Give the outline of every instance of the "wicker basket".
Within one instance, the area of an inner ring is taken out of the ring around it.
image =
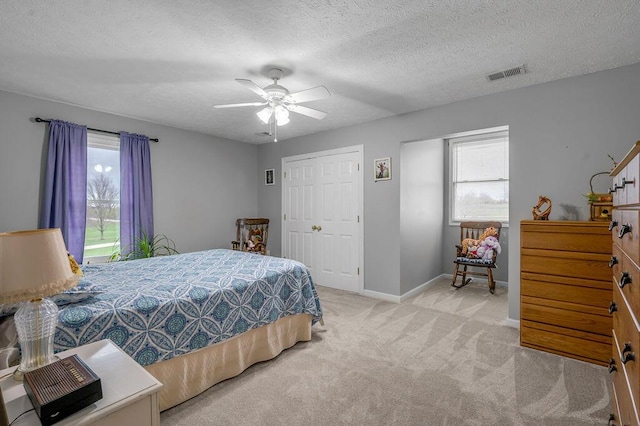
[[[601,172],[593,175],[590,180],[590,194],[589,192],[590,218],[591,221],[610,221],[613,204],[612,200],[613,198],[611,194],[602,194],[593,192],[593,178],[599,175],[609,175],[609,172]]]

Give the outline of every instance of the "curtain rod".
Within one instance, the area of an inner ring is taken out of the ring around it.
[[[88,130],[105,133],[109,134],[120,135],[120,133],[111,131],[92,128],[87,127],[87,131]],[[52,121],[49,119],[44,119],[37,117],[34,120],[39,123],[49,123]],[[155,142],[159,142],[159,138],[149,138],[149,140]]]

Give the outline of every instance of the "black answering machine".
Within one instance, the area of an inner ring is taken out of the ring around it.
[[[92,404],[102,398],[101,380],[76,354],[72,356],[58,360],[50,364],[24,374],[24,387],[38,415],[43,426],[51,425]]]

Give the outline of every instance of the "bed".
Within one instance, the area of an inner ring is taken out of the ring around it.
[[[254,363],[270,359],[297,342],[311,340],[311,326],[322,318],[322,309],[311,277],[305,265],[292,260],[222,249],[204,251],[132,261],[89,265],[83,267],[84,276],[79,284],[84,300],[61,306],[53,350],[57,352],[106,338],[110,339],[164,384],[159,397],[161,411],[170,408],[198,394],[221,381],[239,374]]]

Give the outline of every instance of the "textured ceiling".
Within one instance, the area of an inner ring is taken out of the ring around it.
[[[390,1],[386,0],[238,1],[151,0],[73,1],[0,0],[0,89],[113,113],[244,142],[258,143],[271,142],[271,138],[257,135],[269,129],[256,118],[257,107],[214,109],[212,105],[261,101],[257,95],[235,82],[235,78],[250,79],[262,87],[271,83],[265,73],[270,64],[285,68],[287,75],[279,82],[293,92],[324,84],[332,94],[331,98],[303,104],[329,113],[323,121],[292,113],[290,124],[278,128],[279,140],[338,128],[488,94],[640,62],[640,0],[494,0],[476,1],[450,0]],[[527,74],[488,83],[485,74],[525,64]]]

